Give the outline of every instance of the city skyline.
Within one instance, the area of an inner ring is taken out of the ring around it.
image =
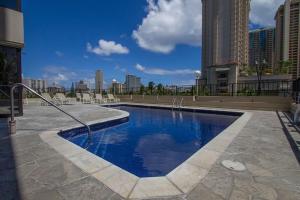
[[[201,23],[198,17],[202,18],[201,11],[201,0],[193,0],[183,5],[181,0],[175,0],[168,2],[161,0],[164,4],[146,0],[131,2],[127,5],[115,7],[113,1],[105,1],[101,3],[89,2],[82,7],[78,2],[71,5],[61,2],[51,1],[39,2],[23,2],[23,8],[25,23],[25,46],[22,58],[23,64],[23,77],[38,79],[47,79],[49,83],[57,82],[67,87],[80,79],[93,82],[95,69],[102,69],[105,75],[104,82],[107,87],[113,79],[124,83],[126,74],[133,74],[141,77],[144,85],[151,81],[166,84],[193,84],[195,78],[194,71],[199,70],[201,66]],[[250,16],[251,23],[249,25],[251,29],[267,26],[274,24],[275,11],[283,1],[274,0],[269,10],[273,15],[262,17],[257,14],[259,9],[266,7],[255,0],[252,5]],[[152,37],[146,34],[151,29],[149,23],[156,23],[161,29],[175,26],[170,21],[160,25],[156,19],[164,15],[172,17],[178,21],[178,25],[182,30],[174,27],[176,33],[167,31],[163,32],[155,32]],[[46,14],[57,4],[61,5],[56,16]],[[174,16],[174,12],[167,8],[178,9],[183,12],[184,16]],[[103,11],[106,9],[118,9],[116,13],[112,16],[111,12]],[[82,13],[71,12],[71,8],[75,11],[80,8]],[[191,29],[194,34],[190,34],[186,29]],[[136,15],[125,14],[133,11]],[[153,12],[153,18],[148,14]],[[39,19],[33,17],[39,14]],[[60,20],[59,27],[56,22]],[[190,14],[186,13],[189,8]],[[195,9],[195,5],[200,7]]]

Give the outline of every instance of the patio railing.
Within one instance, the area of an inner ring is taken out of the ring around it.
[[[179,85],[169,86],[139,87],[124,88],[122,89],[116,89],[112,88],[108,90],[104,90],[103,93],[112,93],[116,95],[157,95],[162,96],[166,95],[171,96],[230,96],[292,96],[300,90],[294,88],[294,81],[262,81],[260,84],[256,82],[248,83],[242,83],[222,85],[213,84],[193,85],[185,85],[177,86]]]

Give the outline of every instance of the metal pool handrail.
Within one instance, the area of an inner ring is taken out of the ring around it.
[[[180,109],[182,106],[183,100],[184,100],[182,96],[179,106]]]
[[[81,121],[75,117],[57,106],[56,105],[49,101],[45,98],[29,87],[21,83],[17,83],[13,85],[12,86],[10,90],[11,100],[11,122],[14,122],[14,92],[15,88],[20,87],[22,87],[35,94],[36,95],[61,112],[67,115],[76,121],[85,126],[88,130],[88,138],[90,142],[91,134],[91,130],[89,126],[85,123]]]
[[[172,106],[172,111],[176,103],[177,97],[174,97],[173,99]]]

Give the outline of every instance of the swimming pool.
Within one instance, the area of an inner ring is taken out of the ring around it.
[[[211,111],[181,110],[172,110],[168,108],[147,107],[128,105],[121,105],[114,108],[130,112],[129,118],[125,118],[96,125],[92,127],[93,132],[90,144],[87,144],[87,133],[79,133],[78,129],[60,133],[61,136],[69,141],[86,149],[92,153],[139,177],[151,177],[164,176],[181,164],[236,120],[240,115],[239,113]]]

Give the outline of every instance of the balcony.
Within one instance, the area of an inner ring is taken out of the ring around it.
[[[24,38],[23,17],[23,13],[7,8],[0,7],[0,45],[13,47],[18,48],[22,48],[24,45]]]

